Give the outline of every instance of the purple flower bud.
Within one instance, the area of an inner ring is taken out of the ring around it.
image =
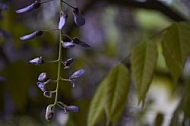
[[[52,104],[51,104],[47,106],[45,116],[46,120],[49,121],[53,118],[54,109],[54,105]]]
[[[67,48],[71,48],[75,47],[75,44],[71,42],[62,42],[62,47]]]
[[[0,2],[0,10],[8,10],[10,8],[8,6]]]
[[[35,1],[35,2],[26,7],[25,7],[21,9],[16,10],[16,13],[24,13],[29,12],[40,7],[41,3],[37,1]]]
[[[77,26],[83,26],[85,23],[85,19],[82,15],[78,14],[80,15],[74,15],[74,21]]]
[[[88,43],[83,42],[80,44],[82,47],[89,48],[91,46],[87,44]]]
[[[73,43],[80,45],[83,47],[86,47],[87,48],[91,46],[86,43],[75,37],[74,39],[73,37]]]
[[[77,79],[82,76],[85,72],[85,70],[83,69],[81,69],[75,72],[70,76],[69,80],[73,81],[73,80]]]
[[[72,106],[69,106],[65,107],[66,111],[69,112],[79,112],[79,107],[71,105]]]
[[[61,30],[64,26],[66,22],[68,15],[64,13],[62,14],[61,14],[58,26],[58,29]]]
[[[50,113],[46,115],[46,120],[49,121],[53,118],[53,112]]]
[[[48,74],[44,72],[42,73],[38,76],[38,81],[43,82],[44,82],[50,79],[47,75]]]
[[[46,86],[43,82],[38,82],[36,83],[37,85],[43,92],[48,91],[48,90]]]
[[[42,57],[39,57],[35,58],[29,61],[31,64],[36,65],[40,65],[44,63],[44,59],[43,61]]]
[[[85,18],[79,13],[79,9],[77,8],[75,8],[73,9],[74,21],[77,26],[81,26],[85,24]]]
[[[36,31],[28,35],[26,35],[19,38],[22,40],[29,40],[42,35],[43,33],[43,31],[39,30],[37,31]]]

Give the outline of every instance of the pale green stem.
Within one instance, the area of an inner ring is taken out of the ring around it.
[[[60,79],[60,80],[70,82],[70,80],[69,79],[61,78]]]
[[[46,61],[46,60],[43,62],[48,63],[55,63],[59,61],[59,60]]]
[[[57,76],[57,80],[56,91],[55,89],[56,93],[55,96],[54,105],[56,105],[58,100],[58,93],[60,81],[61,74],[60,76],[61,72],[61,68],[62,56],[62,42],[61,44],[62,38],[62,33],[60,29],[59,33],[60,32],[59,38],[60,36],[59,44],[59,48],[58,61],[58,65],[57,72],[58,70]],[[60,16],[62,12],[62,0],[60,0]]]

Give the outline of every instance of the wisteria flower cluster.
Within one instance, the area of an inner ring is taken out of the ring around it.
[[[58,23],[58,27],[56,28],[60,33],[59,52],[58,59],[53,61],[48,61],[46,60],[41,56],[35,58],[30,60],[29,63],[33,64],[34,65],[41,65],[45,63],[58,63],[57,74],[57,79],[53,80],[52,78],[48,76],[48,73],[44,72],[43,72],[38,76],[37,87],[42,91],[44,96],[48,98],[52,98],[52,97],[55,93],[54,102],[54,103],[47,106],[46,111],[45,117],[48,121],[52,119],[54,114],[54,110],[55,106],[57,106],[62,109],[65,113],[70,112],[78,112],[79,110],[80,109],[76,106],[72,105],[67,105],[64,103],[60,101],[58,101],[58,93],[59,85],[61,81],[65,81],[71,83],[73,88],[74,86],[75,88],[75,81],[79,78],[85,73],[85,69],[80,69],[71,74],[69,78],[65,78],[61,77],[60,72],[62,68],[64,69],[68,69],[72,63],[73,62],[73,58],[69,58],[65,60],[62,59],[62,48],[72,48],[78,45],[86,48],[90,47],[88,44],[75,37],[73,38],[63,33],[63,29],[67,21],[67,19],[68,15],[64,12],[63,11],[62,4],[66,4],[67,5],[72,9],[73,13],[74,21],[77,26],[81,26],[85,24],[85,18],[81,15],[78,7],[71,6],[70,4],[62,0],[60,0],[60,18]],[[50,1],[42,1],[44,2],[39,1],[35,1],[31,4],[23,8],[16,10],[16,13],[20,13],[20,14],[29,12],[34,10],[40,7],[41,5],[51,1],[53,0],[48,0]],[[37,30],[30,34],[20,37],[20,40],[24,41],[32,39],[43,35],[43,33],[49,31],[47,30],[43,30],[39,29],[41,30]],[[51,84],[52,83],[56,83],[56,89],[54,90],[50,90],[47,88],[47,84]],[[63,36],[68,38],[70,40],[68,41],[63,41]]]

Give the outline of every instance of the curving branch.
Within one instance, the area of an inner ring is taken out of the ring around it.
[[[143,9],[154,10],[160,12],[172,20],[175,21],[179,22],[180,21],[187,21],[187,18],[186,18],[181,14],[177,11],[166,5],[164,3],[157,0],[146,0],[145,2],[141,2],[136,0],[86,0],[85,4],[82,9],[81,7],[81,11],[84,15],[87,11],[94,9],[97,4],[97,3],[101,2],[105,2],[107,4],[114,4],[119,6],[128,7],[132,7],[137,9],[139,8]],[[74,22],[68,24],[68,29],[66,30],[68,34],[71,33],[75,26]]]
[[[112,4],[116,4],[120,6],[125,6],[127,7],[140,8],[154,10],[158,11],[162,13],[171,19],[178,22],[180,21],[184,21],[187,20],[184,16],[170,7],[161,2],[157,0],[147,0],[143,2],[141,2],[134,0],[103,0],[105,1]]]

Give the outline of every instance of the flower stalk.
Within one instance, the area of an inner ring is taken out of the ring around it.
[[[60,28],[59,33],[59,38],[60,36],[59,41],[59,47],[58,60],[58,64],[57,71],[58,71],[57,75],[57,79],[56,92],[55,96],[54,105],[56,105],[58,100],[58,93],[60,81],[61,75],[61,70],[62,56],[62,32]],[[60,0],[60,17],[62,13],[62,0]]]
[[[68,69],[72,63],[74,58],[70,58],[64,61],[63,62],[62,55],[62,49],[67,48],[67,49],[75,47],[75,45],[79,45],[83,47],[90,47],[88,44],[75,37],[73,38],[67,35],[68,34],[63,34],[62,30],[64,27],[66,22],[67,16],[67,14],[63,12],[62,7],[64,2],[64,4],[66,4],[72,8],[73,8],[74,18],[75,24],[79,26],[80,26],[84,25],[85,21],[85,20],[82,15],[79,14],[79,10],[78,7],[74,7],[62,0],[60,0],[60,9],[59,7],[60,19],[58,24],[58,28],[54,29],[46,30],[38,30],[34,32],[23,36],[19,38],[23,41],[27,40],[34,39],[43,35],[43,32],[49,31],[53,31],[58,30],[59,32],[58,56],[59,57],[55,60],[50,61],[44,60],[42,56],[40,56],[30,60],[29,63],[33,65],[41,65],[45,63],[57,63],[57,76],[56,80],[52,80],[45,71],[38,75],[38,80],[36,84],[38,88],[42,91],[44,96],[48,98],[52,98],[53,95],[54,97],[54,102],[46,107],[46,112],[45,117],[48,121],[52,119],[54,114],[54,110],[55,106],[57,106],[64,110],[65,113],[70,112],[78,112],[79,110],[80,109],[76,106],[72,105],[67,105],[62,102],[58,101],[59,88],[61,81],[70,82],[74,88],[75,84],[75,81],[82,76],[85,72],[85,70],[83,69],[78,70],[73,73],[68,79],[62,78],[61,75],[62,65],[65,67],[62,69]],[[23,8],[16,11],[18,13],[24,13],[29,12],[40,7],[41,4],[46,3],[51,1],[53,0],[49,0],[42,2],[40,2],[36,0],[35,2]],[[56,85],[55,89],[51,91],[52,90],[48,90],[47,85],[50,83],[55,83]],[[69,42],[65,42],[62,40],[64,36],[69,38],[70,40]]]

